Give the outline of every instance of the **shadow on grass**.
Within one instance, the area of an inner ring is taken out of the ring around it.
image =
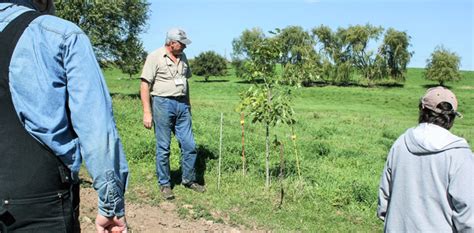
[[[337,83],[322,81],[306,81],[301,83],[303,87],[324,87],[328,86],[347,87],[354,87],[373,88],[377,87],[390,88],[403,88],[405,84],[401,83],[384,83],[370,84],[366,84],[354,82],[349,82]],[[242,84],[260,84],[264,83],[264,79],[260,79],[258,80],[254,81],[250,81],[244,80],[238,81],[235,83]]]
[[[423,87],[427,89],[439,86],[442,86],[438,84],[426,84],[421,86],[423,86]],[[452,89],[452,87],[447,85],[443,85],[443,87],[450,89]]]
[[[320,81],[313,81],[311,82],[304,82],[301,84],[305,87],[315,87],[313,86],[322,87],[330,86],[345,87],[354,87],[373,88],[377,87],[394,88],[403,88],[405,84],[399,83],[386,83],[370,84],[366,84],[354,82],[334,83],[330,82]]]
[[[197,148],[197,153],[198,155],[195,164],[196,181],[198,184],[205,185],[204,175],[207,168],[207,161],[212,159],[217,159],[216,155],[203,145],[199,145]],[[181,184],[182,180],[182,168],[181,166],[178,170],[174,170],[170,171],[171,180],[171,184],[173,188],[175,185]]]
[[[264,80],[262,79],[258,79],[253,81],[244,80],[238,81],[235,83],[242,84],[252,84],[257,83],[255,84],[260,84],[264,83]]]
[[[197,149],[198,154],[195,166],[196,172],[196,182],[200,184],[205,185],[204,175],[207,168],[207,161],[217,159],[217,156],[206,147],[202,145],[199,145]]]
[[[193,82],[204,83],[218,83],[225,82],[229,82],[229,80],[207,80],[209,81],[202,80],[198,80]]]
[[[376,86],[380,87],[393,88],[403,88],[404,86],[404,84],[398,83],[388,83],[386,84],[377,84]]]
[[[124,97],[129,97],[135,99],[140,99],[140,94],[138,93],[129,94],[119,93],[110,93],[110,94],[112,98],[117,97],[117,98]]]
[[[170,173],[171,182],[171,186],[173,189],[175,185],[177,185],[181,184],[182,180],[182,174],[181,167],[177,170],[171,170]]]

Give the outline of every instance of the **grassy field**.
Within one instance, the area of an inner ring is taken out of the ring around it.
[[[271,130],[272,140],[275,136],[284,143],[285,175],[282,184],[278,178],[280,151],[273,147],[271,157],[272,179],[271,187],[266,191],[264,183],[265,129],[261,124],[252,124],[248,118],[245,122],[246,140],[247,174],[242,175],[241,154],[241,137],[240,114],[235,109],[239,101],[238,93],[251,85],[231,76],[215,78],[206,83],[202,77],[193,77],[190,82],[194,132],[201,160],[199,172],[204,180],[208,191],[204,194],[196,194],[179,185],[174,188],[180,213],[184,218],[200,218],[276,231],[333,232],[362,232],[381,231],[383,224],[375,216],[378,183],[388,150],[396,138],[408,128],[416,125],[418,114],[417,105],[426,88],[437,84],[423,79],[421,69],[410,69],[404,87],[339,87],[333,86],[302,88],[295,91],[294,106],[298,121],[295,127],[297,137],[296,148],[300,156],[301,170],[301,180],[298,176],[295,153],[289,126],[280,125]],[[155,174],[154,157],[155,142],[153,132],[142,127],[142,111],[138,92],[139,79],[130,79],[116,70],[106,70],[105,75],[114,103],[114,112],[121,137],[129,162],[131,174],[127,197],[129,201],[156,204],[161,202]],[[463,72],[463,81],[448,84],[459,98],[459,110],[465,117],[457,120],[452,132],[465,138],[472,144],[474,137],[474,72]],[[220,113],[224,113],[222,156],[222,174],[220,190],[217,186],[218,176]],[[179,177],[179,147],[173,140],[171,158],[174,177]],[[280,207],[281,186],[284,190],[283,203]]]

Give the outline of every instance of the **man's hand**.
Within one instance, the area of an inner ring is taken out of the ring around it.
[[[111,217],[105,217],[99,214],[98,214],[95,221],[96,225],[97,232],[100,233],[119,233],[119,232],[123,233],[127,233],[127,226],[126,221],[124,216],[122,217],[115,217],[117,216]]]
[[[153,122],[152,122],[153,120],[151,112],[145,112],[143,116],[143,124],[145,128],[150,129],[151,129]]]

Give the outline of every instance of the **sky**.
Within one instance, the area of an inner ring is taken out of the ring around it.
[[[141,36],[146,51],[151,52],[164,44],[166,33],[169,29],[175,27],[182,28],[193,42],[186,48],[185,52],[190,59],[203,52],[214,51],[229,59],[232,52],[232,40],[239,37],[245,29],[260,28],[268,35],[268,31],[289,26],[299,26],[308,31],[321,25],[329,26],[334,32],[338,27],[346,28],[351,25],[364,25],[368,23],[387,29],[391,27],[399,31],[404,31],[411,37],[409,50],[414,52],[408,67],[417,67],[424,68],[428,59],[437,46],[442,46],[461,57],[461,70],[474,70],[474,0],[316,0],[181,0],[177,1],[169,0],[147,0],[150,4],[150,13],[146,30]],[[374,43],[382,44],[382,37]]]

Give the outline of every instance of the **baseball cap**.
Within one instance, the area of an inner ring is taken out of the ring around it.
[[[454,113],[459,116],[462,117],[462,116],[458,111],[457,113],[458,106],[458,102],[454,93],[448,89],[444,87],[440,86],[437,87],[429,88],[424,95],[421,100],[422,108],[426,108],[438,113],[443,113],[443,110],[442,110],[436,107],[442,102],[446,102],[450,104],[451,104]]]
[[[186,45],[187,45],[191,44],[191,40],[188,39],[186,34],[182,29],[176,28],[171,28],[167,33],[167,40],[176,41],[178,41]]]

